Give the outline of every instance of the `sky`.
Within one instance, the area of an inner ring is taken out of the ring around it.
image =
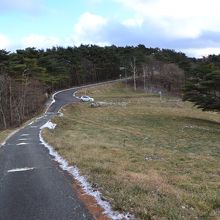
[[[191,57],[199,57],[206,56],[210,54],[220,54],[220,0],[0,0],[0,49],[5,49],[9,51],[31,47],[42,49],[48,48],[54,46],[78,46],[82,44],[95,44],[101,46],[107,46],[111,45],[122,46],[135,46],[143,43],[147,47],[172,49],[178,52],[180,51]]]

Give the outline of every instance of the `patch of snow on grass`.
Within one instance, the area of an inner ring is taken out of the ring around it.
[[[70,166],[66,160],[62,157],[54,150],[52,146],[51,146],[43,140],[43,138],[41,134],[43,128],[50,126],[50,123],[48,126],[48,121],[46,124],[42,126],[39,135],[40,140],[45,147],[49,150],[49,154],[54,157],[54,160],[58,162],[60,167],[64,170],[69,172],[80,184],[85,192],[89,195],[94,197],[99,205],[104,209],[104,214],[105,214],[109,217],[114,220],[129,220],[134,219],[134,217],[128,213],[127,214],[123,214],[116,211],[113,211],[109,202],[103,200],[102,197],[101,193],[98,191],[93,189],[92,187],[87,181],[86,177],[82,176],[80,173],[79,169],[75,166]]]
[[[59,109],[58,113],[59,117],[63,117],[64,116],[63,111],[62,113]]]
[[[40,129],[46,128],[53,129],[51,130],[55,129],[56,125],[57,124],[50,122],[52,121],[48,121],[47,123],[40,127]]]

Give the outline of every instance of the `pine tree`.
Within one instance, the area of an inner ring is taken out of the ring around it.
[[[199,75],[190,78],[186,84],[184,92],[185,92],[183,99],[183,100],[187,100],[192,102],[199,108],[200,108],[205,111],[220,111],[220,69],[216,70],[214,70],[208,73],[197,76]]]

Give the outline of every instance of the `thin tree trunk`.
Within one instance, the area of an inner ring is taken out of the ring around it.
[[[143,67],[144,82],[144,90],[146,90],[146,71],[144,66]]]
[[[136,59],[137,58],[133,57],[133,62],[131,62],[131,66],[133,73],[133,80],[134,90],[135,92],[137,88],[136,87]]]
[[[12,91],[11,78],[9,78],[9,104],[10,118],[10,124],[12,124],[13,113],[12,112]]]
[[[4,113],[2,104],[0,104],[0,110],[2,117],[4,128],[5,130],[7,128],[7,124],[5,114]],[[1,100],[0,99],[0,101],[1,101]]]

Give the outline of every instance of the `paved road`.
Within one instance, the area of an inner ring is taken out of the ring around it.
[[[49,155],[48,151],[42,144],[39,139],[40,127],[48,121],[52,117],[57,114],[58,110],[64,105],[69,103],[78,102],[78,100],[72,96],[74,89],[61,92],[55,95],[56,102],[51,105],[45,114],[45,115],[38,119],[32,124],[25,127],[11,137],[0,149],[0,220],[65,220],[69,219],[74,220],[82,220],[93,219],[84,206],[81,201],[78,200],[72,186],[71,177],[61,170],[56,163]]]

